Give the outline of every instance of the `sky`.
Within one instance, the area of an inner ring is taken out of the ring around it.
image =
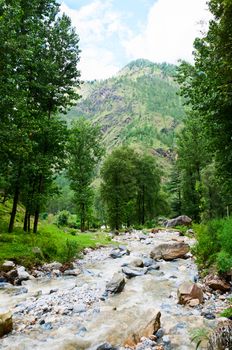
[[[183,59],[192,62],[193,40],[198,36],[202,35],[201,33],[206,30],[210,15],[207,9],[206,0],[65,0],[61,1],[61,12],[65,13],[71,18],[73,26],[75,27],[80,39],[81,59],[78,67],[81,72],[81,76],[83,80],[105,79],[114,75],[122,68],[131,61],[140,58],[150,59],[153,62],[160,62],[177,63],[179,59]]]

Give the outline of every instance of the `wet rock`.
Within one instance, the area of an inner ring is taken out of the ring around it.
[[[225,292],[230,290],[231,289],[231,285],[228,283],[222,278],[216,275],[209,275],[204,279],[204,283],[210,288],[214,290],[218,290],[222,292]]]
[[[199,299],[191,299],[188,304],[190,307],[194,307],[199,305],[200,303]]]
[[[122,272],[129,278],[135,277],[138,276],[142,276],[148,272],[147,268],[140,268],[132,266],[126,266],[122,268]]]
[[[186,282],[182,283],[178,289],[177,293],[178,299],[178,303],[184,305],[190,302],[190,300],[194,299],[198,299],[199,301],[199,303],[203,303],[203,292],[200,286],[194,283],[189,281],[190,282]]]
[[[130,254],[128,250],[114,249],[110,252],[110,257],[114,259],[120,258],[125,255],[129,255]]]
[[[14,295],[19,295],[28,293],[28,289],[25,287],[18,288],[14,287],[16,288],[15,291]]]
[[[11,332],[13,328],[12,314],[11,313],[9,310],[1,311],[1,308],[0,310],[0,337],[1,337]]]
[[[161,313],[159,312],[157,312],[151,320],[144,326],[137,330],[132,332],[128,337],[125,342],[124,341],[125,346],[133,347],[138,343],[139,343],[141,338],[144,337],[148,338],[156,333],[159,328],[160,330],[160,324]]]
[[[228,350],[232,349],[232,321],[228,320],[224,321],[220,321],[216,329],[210,337],[209,340],[207,347],[208,350]]]
[[[165,243],[161,244],[158,246],[154,247],[150,254],[150,257],[154,259],[163,259],[168,261],[171,260],[178,258],[183,258],[188,253],[190,249],[189,245],[183,242],[178,242],[176,243]]]
[[[138,258],[134,260],[129,264],[135,267],[141,267],[141,269],[144,265],[144,263],[142,259]]]
[[[77,335],[83,337],[87,331],[87,328],[84,326],[80,326],[78,330],[78,331]]]
[[[102,345],[97,346],[96,350],[119,350],[119,348],[111,345],[112,344],[107,343],[103,343]]]
[[[115,273],[112,278],[110,282],[107,283],[106,287],[106,291],[111,293],[114,294],[119,293],[124,289],[125,283],[125,279],[122,274],[116,273]]]
[[[211,320],[216,318],[215,315],[209,312],[202,312],[201,315],[205,318]]]
[[[54,288],[50,290],[49,293],[50,294],[52,294],[58,292],[58,288]]]
[[[166,221],[165,224],[166,227],[174,227],[180,225],[188,226],[191,225],[192,221],[193,220],[189,217],[185,215],[180,215],[182,216],[179,216],[173,219],[169,220]]]
[[[15,284],[15,282],[18,277],[18,273],[16,269],[14,269],[6,273],[6,275],[7,281],[8,281],[13,284]]]
[[[1,265],[0,266],[0,271],[8,272],[13,269],[14,269],[15,265],[16,264],[12,261],[3,261],[5,262]]]
[[[58,262],[51,262],[53,263],[48,263],[43,265],[43,269],[47,271],[58,270],[62,267],[62,264]]]
[[[63,274],[66,276],[77,276],[81,273],[80,269],[67,269],[69,270],[65,270]]]
[[[165,329],[161,328],[160,329],[159,328],[155,334],[157,338],[162,338],[164,335],[164,330]]]
[[[154,260],[151,258],[145,258],[144,260],[143,258],[144,267],[148,267],[153,265],[154,264]]]
[[[53,329],[52,323],[50,322],[46,322],[48,323],[44,323],[40,326],[45,330],[49,330]]]
[[[17,268],[18,277],[17,278],[17,284],[21,284],[22,281],[25,281],[30,279],[30,276],[28,272],[26,271],[24,266],[21,266]]]

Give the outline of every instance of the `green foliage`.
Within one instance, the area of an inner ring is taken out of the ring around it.
[[[75,235],[64,231],[51,224],[42,223],[40,226],[37,234],[26,234],[21,230],[16,230],[16,232],[11,234],[5,233],[0,233],[0,262],[7,260],[12,260],[19,264],[30,267],[36,264],[40,265],[45,262],[58,261],[64,263],[74,258],[80,251],[86,247],[94,247],[98,244],[108,244],[109,242],[108,236],[101,233],[99,234],[88,233]],[[37,253],[38,249],[42,253]]]
[[[224,317],[232,319],[232,307],[230,307],[226,309],[221,312],[220,315],[222,317]]]
[[[66,210],[62,211],[57,214],[57,223],[58,227],[61,226],[68,226],[69,219],[70,217],[70,213]]]
[[[197,343],[196,344],[196,350],[197,350],[202,343],[202,342],[210,340],[209,339],[209,330],[202,328],[198,328],[193,330],[192,331],[190,335],[191,337],[191,342]]]
[[[77,212],[80,217],[81,225],[81,230],[84,231],[86,227],[86,221],[90,220],[93,201],[93,191],[91,186],[95,173],[97,165],[103,154],[103,148],[100,143],[101,137],[101,133],[99,127],[92,124],[83,118],[80,118],[73,124],[69,134],[68,146],[67,147],[69,160],[68,161],[68,176],[70,180],[72,189],[75,195],[75,201]]]
[[[194,226],[194,230],[196,233],[197,243],[193,250],[193,251],[197,258],[197,263],[202,267],[208,267],[215,264],[219,273],[224,273],[229,271],[232,267],[232,246],[231,241],[232,223],[232,219],[227,219],[213,220],[204,225],[203,224]]]
[[[158,202],[161,197],[160,192],[160,173],[152,156],[144,154],[137,153],[131,148],[124,146],[115,150],[108,157],[104,163],[101,172],[102,180],[101,191],[103,200],[106,204],[109,224],[113,228],[119,229],[123,225],[129,227],[133,224],[144,225],[146,220],[150,220],[159,214]]]

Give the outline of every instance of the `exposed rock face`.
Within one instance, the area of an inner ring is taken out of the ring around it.
[[[228,320],[224,321],[220,321],[216,329],[210,337],[207,348],[209,350],[231,350],[232,348],[232,322],[231,320]]]
[[[190,302],[191,300],[194,300],[194,303],[193,301],[191,302],[191,306],[196,303],[196,299],[199,300],[199,303],[203,303],[203,292],[200,286],[195,283],[188,281],[190,282],[185,282],[179,286],[178,291],[177,290],[178,300],[179,304],[183,304],[184,305]]]
[[[216,275],[208,275],[204,280],[205,284],[209,287],[214,290],[218,290],[224,292],[229,291],[231,289],[231,285],[228,283],[223,279]]]
[[[175,243],[171,242],[172,243],[163,243],[156,247],[154,247],[150,254],[150,257],[154,259],[158,259],[171,260],[178,258],[182,258],[188,253],[190,249],[189,245],[183,242],[179,242]]]
[[[192,221],[193,220],[189,217],[185,215],[180,215],[182,216],[179,216],[170,220],[168,220],[165,222],[165,226],[168,227],[174,227],[180,225],[188,226],[191,225]]]
[[[124,343],[124,345],[126,345],[130,347],[134,347],[140,340],[142,337],[146,337],[147,338],[153,335],[160,329],[161,323],[160,324],[161,313],[159,312],[154,315],[154,316],[151,320],[151,321],[147,323],[144,327],[142,327],[136,331],[132,332],[128,337]]]
[[[8,333],[12,331],[13,328],[12,315],[10,311],[5,311],[1,312],[0,310],[0,337],[1,337]]]
[[[125,284],[125,280],[122,274],[116,273],[115,273],[112,278],[110,282],[106,284],[106,291],[111,293],[113,294],[120,293],[124,288]]]

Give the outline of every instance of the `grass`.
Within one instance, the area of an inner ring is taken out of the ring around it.
[[[84,248],[89,247],[93,248],[101,245],[105,245],[109,244],[109,238],[106,234],[100,233],[80,233],[74,236],[73,233],[65,232],[57,227],[53,224],[42,223],[37,234],[29,233],[31,234],[26,233],[19,229],[15,232],[11,234],[7,233],[0,233],[0,262],[7,260],[12,260],[17,263],[29,267],[36,265],[40,265],[45,262],[56,261],[63,263],[70,261],[81,252]]]
[[[108,235],[103,233],[90,233],[92,232],[81,233],[76,230],[68,228],[61,229],[54,224],[43,221],[39,224],[39,229],[37,234],[29,233],[25,233],[22,229],[22,227],[24,208],[19,206],[16,219],[15,229],[13,233],[7,233],[7,223],[9,219],[9,211],[12,203],[8,202],[4,204],[0,204],[0,264],[5,260],[13,260],[15,263],[24,265],[26,267],[31,267],[35,265],[40,265],[45,262],[58,261],[62,263],[69,262],[85,248],[88,247],[94,248],[100,245],[105,245],[109,244],[110,240]]]

